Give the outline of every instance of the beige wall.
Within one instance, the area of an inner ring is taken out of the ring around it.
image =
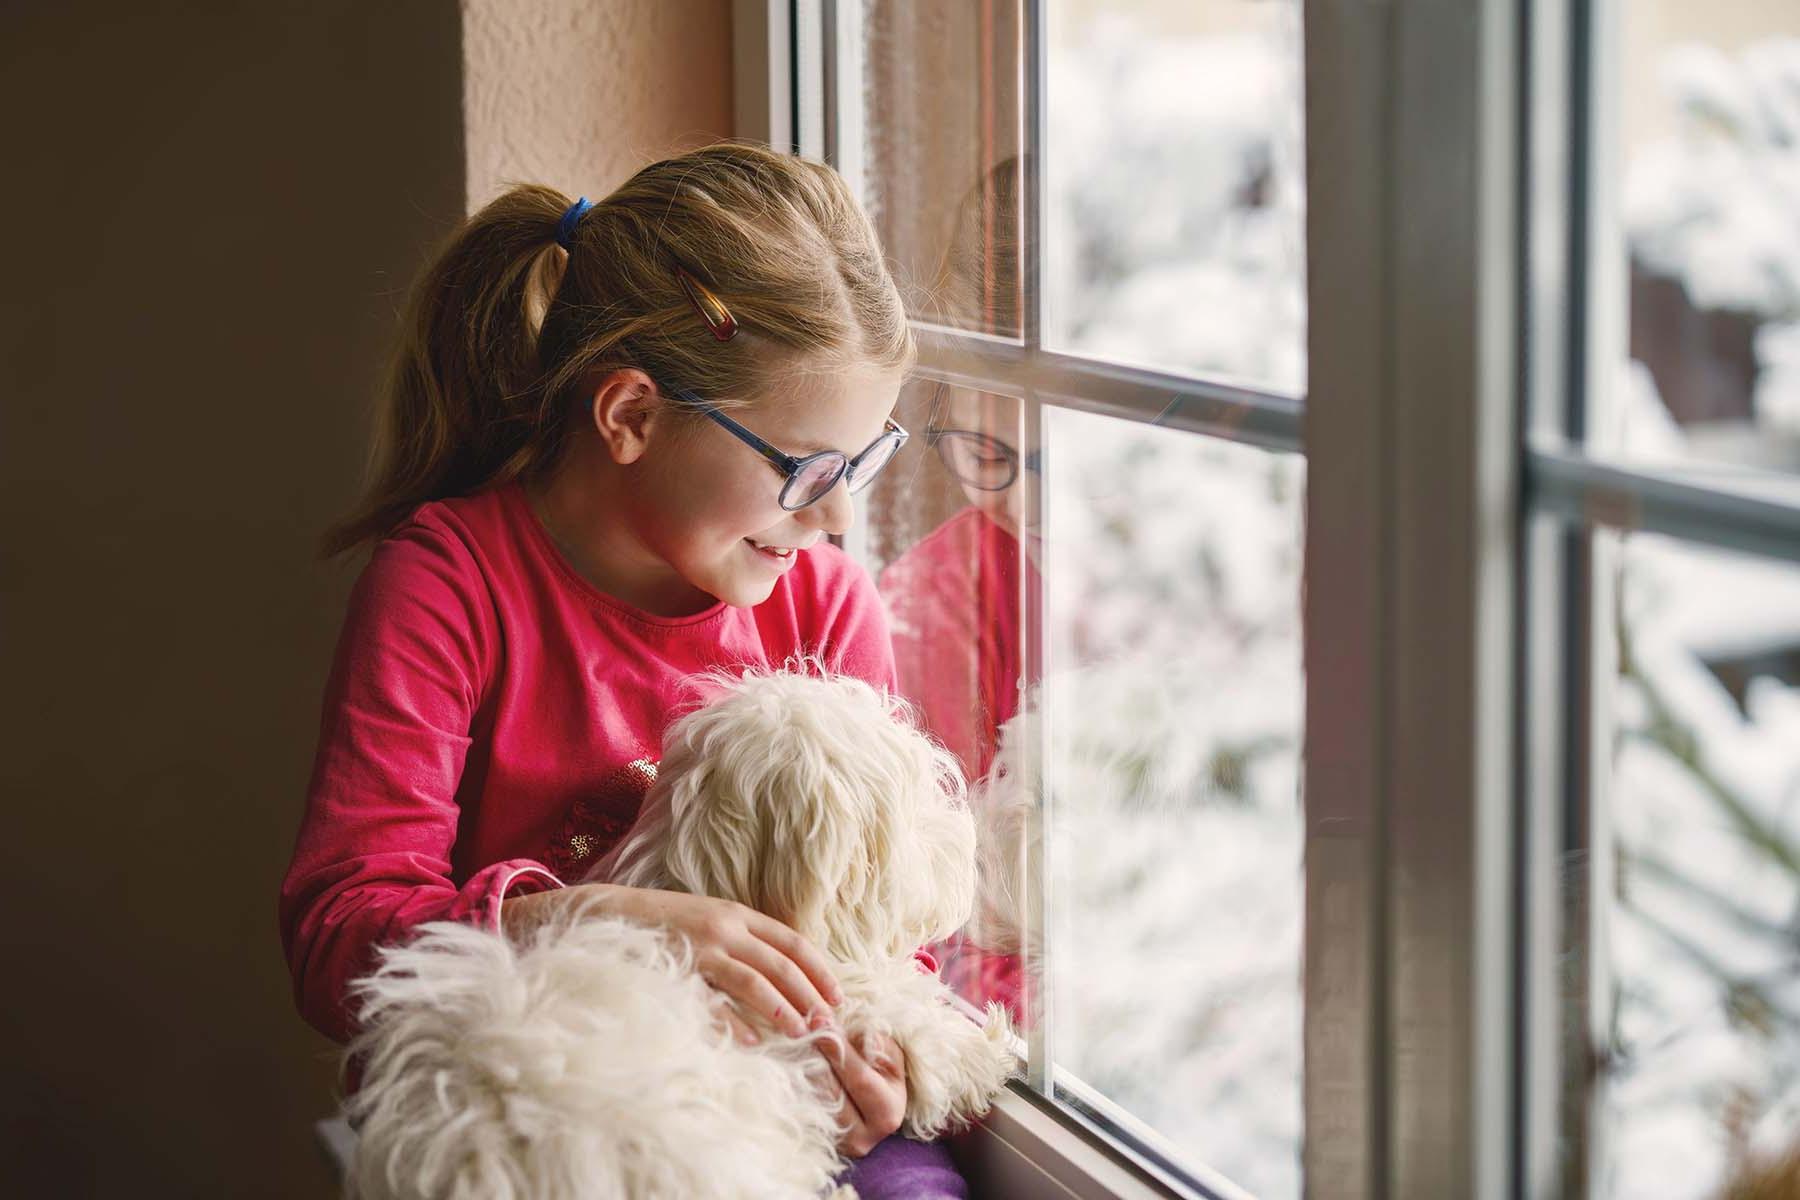
[[[466,34],[464,106],[468,152],[467,189],[472,209],[493,198],[508,180],[540,182],[597,200],[648,161],[732,134],[731,3],[721,0],[461,0]]]
[[[0,110],[7,125],[6,268],[0,275],[0,512],[0,643],[6,682],[0,793],[12,818],[0,868],[7,953],[0,1174],[15,1195],[320,1197],[333,1194],[309,1128],[331,1106],[332,1049],[294,1016],[276,934],[275,903],[310,769],[322,685],[355,562],[327,568],[311,558],[312,537],[354,497],[372,384],[390,339],[394,310],[426,247],[498,173],[520,171],[593,195],[676,135],[726,135],[731,80],[722,1],[591,0],[572,37],[519,42],[534,68],[500,85],[487,72],[519,69],[518,57],[470,53],[468,89],[459,8],[442,0],[313,0],[305,4],[62,5],[42,0],[0,7]],[[493,4],[470,22],[480,38],[509,36]]]

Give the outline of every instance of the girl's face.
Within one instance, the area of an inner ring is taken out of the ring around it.
[[[782,575],[823,538],[847,532],[854,519],[853,502],[842,479],[826,496],[806,508],[787,512],[778,501],[786,477],[730,431],[703,416],[685,414],[661,422],[642,460],[631,491],[636,540],[670,571],[671,595],[679,595],[678,579],[702,605],[708,596],[735,606],[753,606],[767,598]],[[728,415],[781,451],[797,458],[821,450],[839,450],[853,458],[881,435],[896,404],[902,378],[870,370],[847,375],[796,373],[783,393],[750,406],[730,409]]]

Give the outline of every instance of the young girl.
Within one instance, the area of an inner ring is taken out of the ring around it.
[[[907,437],[889,416],[917,351],[869,220],[830,167],[747,145],[720,144],[650,165],[595,206],[538,186],[515,186],[457,230],[417,284],[389,381],[371,491],[360,509],[325,538],[328,555],[375,543],[352,595],[329,682],[307,810],[280,898],[281,931],[301,1014],[340,1043],[355,1031],[345,987],[374,964],[373,950],[426,921],[454,919],[516,931],[584,892],[618,912],[686,935],[704,978],[735,1002],[794,1034],[825,1026],[839,994],[828,961],[790,928],[742,906],[703,897],[600,885],[564,886],[615,843],[635,818],[683,677],[719,665],[778,664],[801,652],[891,690],[895,663],[880,603],[866,574],[824,539],[851,526],[852,500]],[[899,1046],[885,1040],[832,1053],[854,1183],[865,1197],[966,1195],[943,1149],[895,1137],[906,1099]]]

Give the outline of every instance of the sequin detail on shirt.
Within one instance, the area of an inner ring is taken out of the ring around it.
[[[657,777],[657,764],[646,756],[626,764],[608,775],[590,796],[584,797],[571,806],[560,833],[545,855],[546,866],[566,883],[577,883],[591,866],[621,839],[634,823],[645,796]]]

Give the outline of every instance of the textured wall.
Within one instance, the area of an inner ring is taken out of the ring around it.
[[[511,180],[540,182],[598,200],[646,162],[732,135],[732,52],[730,0],[463,0],[467,189],[471,210],[490,200]]]

